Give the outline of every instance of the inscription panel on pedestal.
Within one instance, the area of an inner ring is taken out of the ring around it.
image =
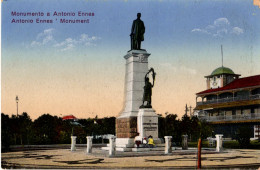
[[[148,61],[148,57],[142,55],[140,56],[139,57],[139,62],[143,63],[147,63]]]
[[[143,128],[146,132],[151,131],[158,131],[158,123],[143,123]]]
[[[145,137],[147,137],[151,135],[152,136],[157,138],[158,136],[158,120],[155,119],[158,117],[144,117],[144,123],[142,123],[143,131],[144,138]],[[148,123],[147,121],[148,119]]]

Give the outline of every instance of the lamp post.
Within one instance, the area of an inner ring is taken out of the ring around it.
[[[15,98],[17,105],[17,117],[18,115],[18,104],[19,100],[18,96],[16,96],[16,100]]]
[[[191,114],[192,109],[191,105],[189,108],[191,109],[189,109],[190,113],[190,117],[192,117],[192,112]]]

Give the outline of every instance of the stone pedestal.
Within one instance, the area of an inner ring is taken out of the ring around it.
[[[78,137],[74,136],[71,136],[71,151],[76,151],[76,138]]]
[[[144,79],[145,75],[148,71],[148,58],[150,54],[145,51],[147,50],[131,50],[123,57],[126,59],[125,76],[124,103],[122,111],[119,115],[116,120],[116,137],[117,135],[116,144],[118,146],[126,146],[130,147],[134,145],[134,137],[137,136],[137,117],[139,108],[142,104],[143,88],[145,84]]]
[[[172,152],[172,148],[171,144],[172,146],[171,142],[172,136],[167,136],[163,137],[165,138],[165,154],[168,154]]]
[[[148,136],[152,136],[155,142],[156,141],[158,140],[158,116],[152,108],[141,108],[143,109],[139,109],[137,120],[138,130],[139,136],[141,136],[141,138],[145,138],[144,137],[148,138]]]
[[[93,137],[92,136],[88,136],[86,137],[87,139],[87,153],[92,153],[92,141]]]
[[[188,148],[188,135],[182,135],[182,148],[183,150],[187,150]]]
[[[111,157],[115,155],[115,150],[116,152],[115,146],[116,148],[115,144],[116,138],[115,136],[111,136],[109,139],[109,156]]]
[[[222,139],[223,135],[222,134],[218,134],[214,136],[216,136],[216,150],[217,152],[221,152],[223,149],[222,145],[223,141],[223,137]]]

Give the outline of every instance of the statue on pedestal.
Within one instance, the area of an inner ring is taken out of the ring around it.
[[[151,99],[152,93],[152,89],[154,86],[155,77],[156,73],[155,73],[153,68],[152,68],[146,73],[145,78],[145,83],[143,97],[143,104],[139,107],[142,108],[152,108],[151,101],[153,100]],[[152,72],[153,83],[154,84],[150,83],[149,78],[149,73]],[[146,105],[144,105],[145,101],[147,102]]]
[[[141,41],[145,41],[144,40],[145,27],[143,21],[139,18],[141,18],[141,13],[138,13],[137,15],[137,19],[133,21],[130,37],[131,37],[131,50],[135,49],[136,50],[140,50],[141,48]]]

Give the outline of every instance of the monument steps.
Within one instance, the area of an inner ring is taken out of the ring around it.
[[[120,144],[122,145],[119,144],[115,146],[119,148],[122,147],[133,148],[133,145],[131,144]],[[156,140],[158,141],[154,142],[156,145],[156,147],[164,147],[165,145],[163,142],[162,144],[160,140]],[[108,147],[111,145],[109,144],[105,145]]]
[[[116,147],[120,148],[121,147],[132,148],[134,144],[117,144]],[[109,145],[111,144],[107,144],[107,147],[111,146]]]
[[[153,148],[145,148],[141,147],[137,148],[136,147],[132,148],[126,148],[120,147],[116,147],[116,151],[127,152],[141,152],[156,151],[164,151],[165,147],[164,149],[164,144],[163,146],[161,145],[162,146],[157,146]],[[100,148],[103,150],[107,150],[108,152],[109,148],[110,147],[104,147]],[[172,147],[172,150],[176,150],[176,147]]]
[[[132,148],[120,147],[116,147],[116,149],[115,147],[116,151],[129,152],[133,151],[132,150]],[[109,149],[109,147],[103,147],[100,149],[108,151]]]

